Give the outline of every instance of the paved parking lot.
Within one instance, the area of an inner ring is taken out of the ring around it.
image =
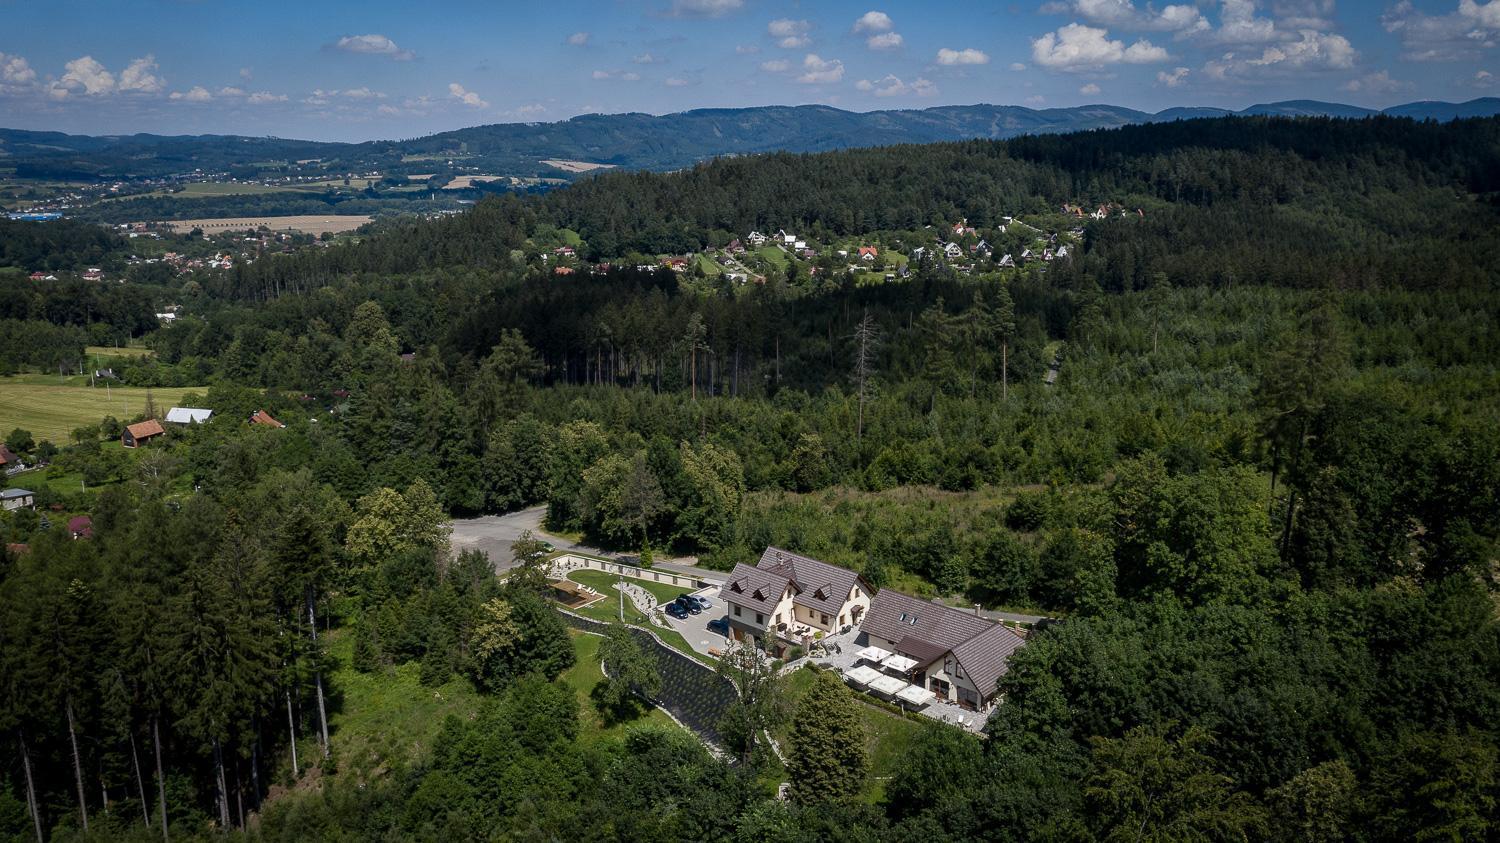
[[[665,616],[667,621],[673,629],[681,633],[689,645],[698,652],[713,656],[721,654],[726,650],[729,643],[725,636],[708,630],[706,625],[713,619],[726,617],[725,603],[720,599],[718,587],[709,587],[693,593],[708,598],[713,605],[697,615],[689,615],[685,620],[679,620],[670,616]],[[710,654],[710,649],[717,651]]]

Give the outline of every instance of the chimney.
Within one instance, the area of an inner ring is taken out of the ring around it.
[[[974,613],[975,617],[981,617],[981,609],[980,604],[973,604]]]

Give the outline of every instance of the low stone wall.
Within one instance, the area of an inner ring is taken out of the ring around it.
[[[630,630],[645,651],[655,657],[663,679],[660,698],[653,701],[714,748],[722,747],[723,742],[717,726],[737,697],[737,693],[731,683],[710,667],[663,642],[649,630],[631,626]],[[605,633],[610,625],[558,608],[566,623],[579,630],[599,634]]]
[[[551,563],[553,571],[563,576],[572,570],[590,569],[637,579],[693,589],[703,588],[714,584],[690,575],[636,566],[574,553],[563,553],[553,558]]]

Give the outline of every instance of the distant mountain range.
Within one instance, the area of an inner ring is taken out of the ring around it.
[[[1254,105],[1239,111],[1200,107],[1174,107],[1154,114],[1110,105],[1047,109],[982,104],[856,113],[825,106],[776,106],[736,109],[701,109],[659,116],[638,113],[585,115],[554,123],[521,123],[478,126],[409,140],[332,143],[223,135],[183,136],[136,135],[99,137],[0,129],[0,172],[39,177],[143,177],[184,173],[199,169],[209,172],[241,171],[271,162],[318,161],[330,173],[377,168],[389,174],[422,174],[460,166],[497,175],[575,177],[545,161],[579,161],[642,169],[674,169],[716,156],[786,151],[813,152],[850,147],[932,142],[1113,128],[1132,124],[1230,116],[1317,116],[1363,118],[1380,114],[1417,119],[1445,120],[1500,115],[1500,98],[1488,97],[1459,104],[1423,100],[1378,111],[1343,104],[1298,100]]]

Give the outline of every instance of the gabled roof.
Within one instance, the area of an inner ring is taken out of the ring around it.
[[[793,582],[798,587],[793,602],[819,612],[837,615],[848,599],[854,585],[860,581],[859,575],[852,571],[772,546],[766,549],[757,566],[761,570],[774,573]]]
[[[160,422],[155,419],[148,419],[126,427],[133,438],[138,441],[145,438],[164,434],[164,430]]]
[[[0,466],[6,466],[20,464],[19,458],[3,444],[0,444]]]
[[[249,419],[251,423],[279,428],[283,428],[287,426],[273,418],[270,414],[263,410],[256,410]]]
[[[720,595],[726,602],[769,615],[773,612],[790,585],[790,579],[780,573],[738,563],[732,571],[729,578],[721,588]]]
[[[1024,638],[1005,626],[952,607],[903,594],[890,589],[883,589],[875,595],[861,626],[861,630],[895,643],[897,651],[929,664],[950,651],[976,686],[987,694],[993,691],[995,684],[1008,668],[1008,657],[1025,643]]]
[[[34,496],[32,491],[21,488],[8,488],[0,492],[0,499],[11,499]]]
[[[168,411],[165,420],[171,423],[186,424],[206,422],[213,412],[211,409],[180,407],[173,407]]]

